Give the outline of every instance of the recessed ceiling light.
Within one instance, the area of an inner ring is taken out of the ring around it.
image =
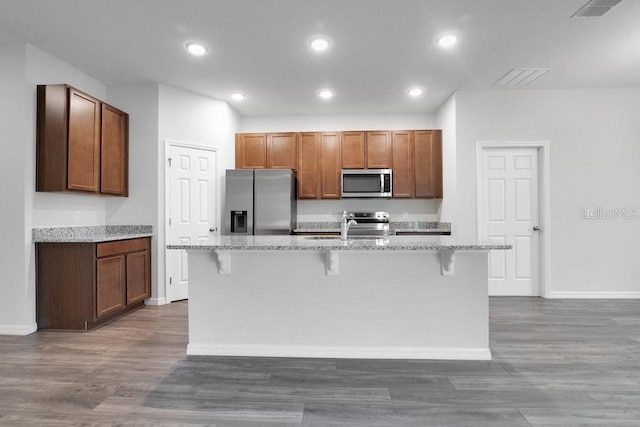
[[[242,93],[238,92],[235,92],[230,95],[233,100],[240,101],[244,100],[246,97],[246,95]]]
[[[439,37],[436,42],[440,47],[446,48],[454,46],[458,41],[460,37],[456,34],[446,34]]]
[[[333,97],[334,96],[334,92],[332,90],[328,89],[322,89],[317,92],[317,93],[320,98],[325,99],[329,99]]]
[[[200,43],[196,42],[190,42],[186,44],[186,46],[187,50],[193,55],[197,56],[201,56],[204,55],[207,51],[207,47],[204,45]]]
[[[407,90],[407,94],[411,96],[412,97],[418,97],[422,95],[425,91],[425,89],[421,87],[415,87]]]
[[[330,40],[326,37],[322,36],[312,38],[309,42],[309,44],[312,49],[316,51],[323,51],[327,50],[330,46],[331,44]]]

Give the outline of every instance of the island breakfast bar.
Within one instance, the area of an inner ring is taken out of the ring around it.
[[[188,254],[189,296],[189,342],[186,354],[242,356],[490,360],[488,321],[488,290],[487,259],[489,251],[511,249],[510,245],[459,243],[449,236],[390,236],[383,238],[350,238],[347,242],[331,236],[218,236],[204,243],[168,245],[168,249],[186,249]]]

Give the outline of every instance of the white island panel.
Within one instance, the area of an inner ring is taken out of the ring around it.
[[[189,250],[189,342],[187,353],[191,355],[222,355],[245,356],[437,359],[490,359],[488,331],[488,307],[487,250],[456,251],[455,276],[441,275],[441,256],[438,250],[388,251],[340,251],[338,275],[326,275],[326,250],[231,250],[230,274],[220,274],[217,255],[211,250]]]

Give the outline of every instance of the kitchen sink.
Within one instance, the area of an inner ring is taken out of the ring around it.
[[[358,236],[348,236],[348,240],[376,240],[385,239],[390,236],[366,236],[360,235]],[[339,236],[308,236],[304,239],[317,240],[341,240]]]

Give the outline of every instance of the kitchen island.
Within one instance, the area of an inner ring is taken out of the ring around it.
[[[350,238],[347,242],[331,236],[219,236],[202,243],[187,245],[168,245],[168,249],[184,249],[188,251],[189,274],[189,342],[186,354],[248,356],[489,360],[487,255],[489,251],[511,249],[509,245],[462,243],[448,236],[391,236],[384,238]]]

